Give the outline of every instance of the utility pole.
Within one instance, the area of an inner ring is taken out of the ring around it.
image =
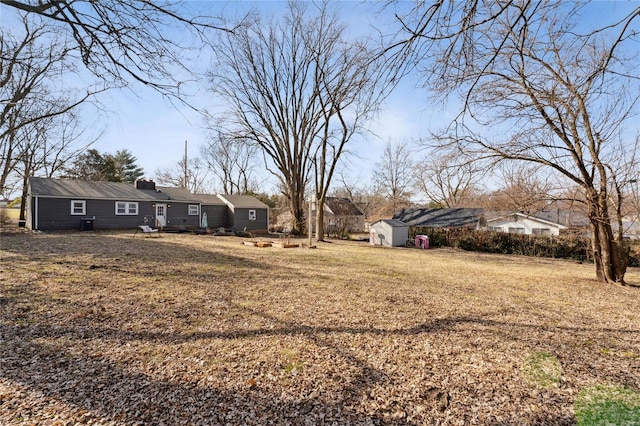
[[[184,184],[184,188],[188,189],[188,164],[187,147],[188,143],[186,139],[185,141],[184,148],[184,178],[183,182]]]
[[[308,206],[308,245],[310,249],[312,246],[312,202],[310,198]]]

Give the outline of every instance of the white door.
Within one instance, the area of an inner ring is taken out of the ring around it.
[[[156,204],[156,227],[165,227],[166,225],[166,204]]]

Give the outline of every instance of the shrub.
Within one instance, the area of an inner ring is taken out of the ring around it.
[[[477,251],[502,254],[516,254],[530,256],[572,259],[579,261],[589,260],[589,251],[590,243],[588,239],[571,235],[565,236],[540,236],[504,233],[463,228],[453,228],[449,229],[439,228],[410,227],[410,238],[421,234],[429,236],[431,247],[454,247],[469,251]]]

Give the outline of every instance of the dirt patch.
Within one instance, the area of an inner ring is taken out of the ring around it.
[[[133,238],[130,233],[89,232],[57,234],[3,233],[0,262],[2,335],[0,342],[0,424],[197,424],[575,424],[574,402],[583,389],[601,385],[640,389],[640,290],[596,283],[591,265],[518,257],[484,255],[448,250],[381,249],[348,242],[319,243],[316,250],[248,247],[239,238],[167,234],[154,238]],[[533,383],[524,370],[532,353],[559,362],[552,370],[560,375],[543,387]],[[640,283],[640,270],[631,267],[627,280]]]

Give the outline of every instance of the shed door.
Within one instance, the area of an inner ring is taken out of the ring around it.
[[[156,226],[158,227],[162,227],[166,226],[166,204],[156,204]]]

